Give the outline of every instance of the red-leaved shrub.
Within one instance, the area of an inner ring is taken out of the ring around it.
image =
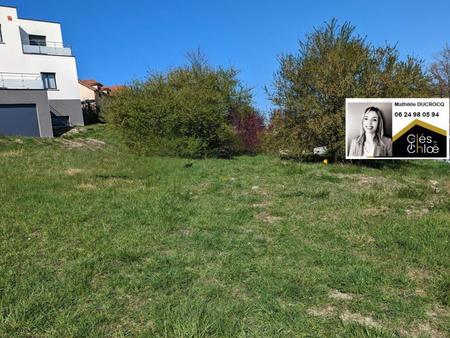
[[[239,109],[232,111],[230,115],[231,123],[235,130],[237,136],[240,142],[242,148],[241,150],[242,152],[254,154],[260,150],[261,140],[265,129],[264,118],[260,113],[250,108],[243,111]]]

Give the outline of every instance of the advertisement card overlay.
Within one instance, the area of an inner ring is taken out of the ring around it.
[[[399,98],[347,98],[346,103],[346,159],[449,159],[449,129],[450,121],[449,112],[450,104],[448,98],[415,98],[411,99]]]

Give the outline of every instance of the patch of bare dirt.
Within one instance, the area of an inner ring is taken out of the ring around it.
[[[128,178],[108,178],[102,182],[102,187],[109,188],[111,188],[123,186],[129,188],[131,184],[135,189],[139,190],[143,188],[143,185],[135,184],[137,183],[133,180]]]
[[[396,297],[400,298],[409,296],[409,290],[408,290],[404,288],[394,287],[389,287],[385,286],[381,288],[381,290],[382,292],[387,295]]]
[[[448,336],[434,328],[428,323],[423,323],[418,326],[417,330],[412,331],[410,337],[422,337],[425,335],[432,338],[443,338],[448,337]]]
[[[256,215],[256,217],[257,219],[270,224],[273,224],[283,220],[283,219],[284,218],[271,215],[270,214],[266,212],[263,212]]]
[[[97,188],[92,184],[88,183],[84,183],[86,184],[81,184],[77,186],[78,189],[87,190],[93,190]]]
[[[434,193],[425,200],[422,208],[406,209],[405,211],[408,217],[421,217],[427,214],[433,210],[437,206],[446,201],[447,197],[446,195],[441,193],[442,190],[445,190],[445,186],[437,181],[431,179],[429,184],[431,189]],[[447,189],[450,194],[450,183],[449,181]]]
[[[70,176],[74,176],[83,172],[83,170],[82,169],[74,168],[70,168],[66,170],[65,173]]]
[[[253,186],[251,187],[252,193],[255,193],[259,195],[266,196],[269,194],[268,191],[265,190],[258,186]]]
[[[389,208],[385,206],[380,206],[382,207],[377,207],[365,209],[364,213],[369,214],[367,215],[377,216],[385,214],[389,212],[390,210]]]
[[[328,223],[329,226],[334,226],[342,219],[342,215],[336,212],[335,211],[334,213],[325,215],[321,217],[320,218],[321,221]]]
[[[106,143],[100,140],[89,138],[83,139],[79,138],[81,139],[72,140],[66,139],[60,139],[59,143],[60,142],[62,146],[68,149],[86,148],[92,150],[98,149],[103,147],[107,144]]]
[[[148,298],[131,295],[127,294],[129,295],[123,295],[125,296],[121,299],[125,299],[126,300],[127,308],[136,309],[140,309],[144,306],[150,301],[152,301],[151,297],[149,300]]]
[[[266,243],[267,244],[273,244],[273,240],[274,241],[272,237],[268,235],[259,234],[255,234],[257,235],[254,235],[255,240],[262,241]]]
[[[331,290],[329,293],[329,298],[340,300],[346,300],[344,301],[352,300],[354,297],[354,295],[350,293],[345,293],[341,292],[338,290]]]
[[[435,180],[429,180],[429,182],[430,186],[434,193],[438,193],[442,190],[441,189],[439,186],[439,182]]]
[[[193,233],[192,229],[183,229],[179,231],[181,232],[180,233],[184,236],[191,236]]]
[[[427,318],[428,317],[433,320],[437,320],[441,318],[445,318],[450,317],[450,311],[444,307],[436,304],[431,308],[426,311]]]
[[[264,201],[262,202],[261,202],[253,204],[252,205],[253,208],[266,208],[272,205],[273,204],[269,201]]]
[[[250,300],[250,298],[245,287],[237,286],[231,290],[232,294],[234,297],[244,301],[246,301]]]
[[[369,176],[362,174],[350,174],[339,173],[335,174],[331,174],[331,175],[344,179],[354,179],[358,181],[360,183],[383,183],[387,181],[388,180],[384,177],[380,176]]]
[[[405,211],[407,215],[408,216],[412,218],[419,218],[429,213],[430,211],[430,209],[428,208],[423,208],[419,209],[415,209],[411,210],[412,209],[406,209]]]
[[[375,242],[375,240],[372,236],[365,234],[356,234],[350,233],[347,237],[347,238],[350,242],[354,242],[362,244],[371,244]]]
[[[421,337],[442,338],[449,337],[449,336],[433,327],[430,323],[426,322],[422,323],[420,323],[414,327],[407,329],[400,329],[399,333],[401,337],[406,337],[417,338]]]
[[[381,324],[376,321],[372,318],[368,316],[364,316],[358,313],[352,313],[348,311],[345,311],[344,313],[340,315],[340,319],[344,322],[354,322],[359,324],[363,326],[375,328],[382,328]]]
[[[424,281],[428,280],[431,276],[430,272],[424,269],[414,268],[412,268],[407,271],[407,276],[411,279],[417,281]]]
[[[339,173],[335,174],[331,174],[334,176],[338,178],[355,180],[359,186],[365,186],[379,184],[377,185],[389,186],[389,188],[395,187],[399,187],[399,183],[393,179],[391,179],[381,176],[370,176],[362,174],[348,174]]]
[[[0,157],[6,158],[10,158],[22,156],[23,154],[23,150],[11,150],[13,151],[0,152]]]
[[[358,313],[352,313],[347,310],[345,312],[339,315],[339,317],[343,322],[348,323],[353,322],[366,327],[375,328],[382,328],[382,325],[369,316],[364,316]],[[327,305],[322,308],[312,308],[307,310],[307,314],[318,317],[329,317],[335,314],[336,312],[335,308],[331,305]]]
[[[321,308],[312,308],[307,310],[307,313],[310,315],[317,317],[328,317],[333,315],[335,311],[334,312],[334,307],[330,305],[326,305],[325,307]]]
[[[418,296],[423,297],[427,296],[426,291],[420,288],[416,288],[415,290],[415,294]]]
[[[368,176],[364,175],[360,174],[362,175],[358,175],[357,179],[359,184],[363,185],[372,184],[383,184],[389,181],[384,177],[380,176]]]

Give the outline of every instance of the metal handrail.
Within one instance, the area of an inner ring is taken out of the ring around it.
[[[0,75],[12,75],[29,76],[36,76],[40,77],[42,75],[39,73],[27,73],[11,72],[0,72]]]
[[[28,45],[45,47],[64,48],[71,48],[71,45],[67,44],[66,44],[63,42],[48,41],[44,41],[29,39],[31,40],[25,41],[21,44],[26,45]],[[31,44],[32,41],[37,42],[37,44]],[[39,44],[42,42],[43,42],[43,44]]]
[[[47,45],[41,44],[27,44],[26,42],[22,42],[22,49],[25,54],[40,54],[44,55],[67,56],[72,56],[72,47],[64,46],[63,42],[53,43],[55,45],[48,45],[52,43],[50,41]]]

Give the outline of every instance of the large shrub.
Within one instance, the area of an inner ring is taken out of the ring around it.
[[[102,118],[101,109],[100,103],[85,101],[83,102],[82,103],[82,108],[83,118],[85,125],[89,125],[93,124],[102,123],[104,122]],[[97,100],[100,101],[100,99]]]
[[[271,98],[276,107],[265,141],[270,151],[274,151],[274,145],[278,146],[277,151],[293,157],[309,157],[315,147],[325,146],[331,156],[342,157],[345,153],[345,98],[356,97],[418,97],[430,95],[429,79],[424,75],[421,62],[411,57],[401,60],[395,46],[374,47],[363,38],[354,33],[355,27],[348,23],[339,26],[336,20],[332,20],[323,27],[315,30],[300,42],[298,53],[283,55],[279,60],[280,68],[275,76]]]
[[[232,110],[230,116],[231,122],[239,142],[239,153],[254,154],[260,152],[262,138],[265,130],[264,117],[250,105],[241,104],[233,109]]]
[[[230,157],[239,150],[239,140],[231,122],[230,114],[236,107],[252,105],[249,91],[243,87],[237,78],[237,71],[232,68],[214,68],[207,64],[201,56],[197,55],[190,58],[188,65],[174,69],[165,74],[152,74],[144,81],[137,82],[108,99],[104,104],[103,111],[108,123],[121,133],[126,144],[132,149],[142,153],[191,157]]]

